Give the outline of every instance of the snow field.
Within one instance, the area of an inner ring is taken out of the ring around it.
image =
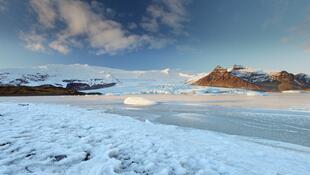
[[[179,175],[185,174],[236,175],[244,174],[271,175],[283,174],[298,175],[305,175],[310,173],[310,148],[278,142],[226,135],[212,132],[151,123],[138,121],[129,117],[105,113],[104,111],[90,110],[64,105],[0,103],[0,174],[10,175],[23,174],[58,174],[87,175],[134,174]]]

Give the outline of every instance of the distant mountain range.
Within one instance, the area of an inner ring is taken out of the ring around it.
[[[272,92],[279,92],[289,90],[310,90],[310,77],[305,74],[294,74],[283,71],[270,73],[262,71],[257,71],[240,65],[236,65],[229,69],[218,66],[210,73],[204,73],[198,74],[186,73],[175,70],[166,69],[160,70],[136,71],[123,70],[104,67],[91,66],[85,65],[76,64],[72,65],[47,65],[30,68],[0,69],[0,95],[84,95],[85,93],[100,94],[98,92],[105,94],[176,94],[197,93],[197,87],[200,94],[207,93],[215,90],[202,90],[200,86],[217,87]],[[224,89],[218,92],[226,92]]]
[[[218,66],[210,73],[202,77],[195,81],[190,83],[194,85],[205,86],[219,87],[232,88],[238,88],[251,90],[273,92],[278,92],[290,90],[310,90],[310,76],[302,73],[297,74],[293,74],[286,71],[275,72],[269,73],[261,71],[256,71],[245,67],[240,65],[234,65],[232,69],[228,69]]]
[[[158,86],[170,84],[184,84],[188,78],[195,76],[174,70],[167,69],[159,70],[137,71],[132,71],[102,67],[77,64],[71,65],[47,65],[29,68],[0,69],[0,87],[13,87],[14,90],[19,89],[15,87],[24,87],[19,91],[28,92],[32,90],[26,87],[36,87],[36,89],[49,87],[48,92],[55,90],[59,91],[59,88],[63,88],[63,92],[68,93],[67,89],[75,91],[84,91],[99,90],[115,86],[122,87],[129,89],[141,89],[148,86]],[[71,92],[67,94],[75,94]]]

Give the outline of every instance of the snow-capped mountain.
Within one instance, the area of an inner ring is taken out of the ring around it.
[[[160,70],[138,71],[132,71],[102,67],[85,65],[77,64],[72,65],[47,65],[29,68],[4,69],[0,70],[0,85],[23,86],[38,86],[47,85],[59,87],[67,87],[79,90],[84,90],[99,89],[116,85],[124,85],[129,86],[138,85],[142,86],[153,85],[163,85],[180,83],[184,84],[185,81],[193,75],[189,74],[183,73],[177,71],[168,69]]]
[[[270,72],[259,71],[242,66],[235,65],[233,68],[227,69],[218,66],[210,73],[203,73],[193,74],[170,69],[139,71],[133,71],[102,67],[77,64],[71,65],[47,65],[29,68],[0,69],[0,86],[4,86],[57,87],[90,93],[97,92],[107,95],[142,94],[207,94],[228,93],[247,94],[248,92],[241,89],[260,91],[274,91],[297,90],[306,90],[310,89],[310,77],[305,74],[298,74],[294,75],[285,71],[269,73]]]
[[[309,90],[310,86],[310,77],[305,74],[297,74],[295,75],[286,71],[274,72],[269,72],[259,71],[239,65],[234,65],[233,68],[227,69],[220,67],[222,66],[217,66],[212,72],[205,76],[191,83],[195,85],[206,86],[210,86],[232,88],[239,88],[252,90],[267,91],[274,91],[272,92],[291,90]]]

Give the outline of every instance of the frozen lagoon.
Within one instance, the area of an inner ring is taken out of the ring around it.
[[[286,143],[248,137],[234,136],[205,130],[191,129],[169,125],[157,124],[148,121],[144,122],[129,117],[106,113],[102,110],[86,109],[69,105],[2,102],[0,106],[0,174],[7,175],[45,174],[70,175],[114,175],[118,174],[127,175],[205,175],[238,175],[242,174],[253,175],[289,175],[308,175],[310,171],[310,148]]]
[[[65,96],[57,97],[53,96],[47,97],[1,97],[0,102],[19,102],[69,104],[89,109],[103,110],[108,113],[128,116],[140,120],[147,120],[152,122],[213,131],[227,134],[245,136],[253,138],[260,138],[296,144],[304,146],[310,147],[310,93],[281,93],[276,93],[265,96],[227,95],[135,95],[159,102],[157,105],[140,107],[127,105],[123,104],[123,100],[129,96]]]

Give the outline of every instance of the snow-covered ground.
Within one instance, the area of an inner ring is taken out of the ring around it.
[[[143,122],[132,118],[115,114],[109,114],[101,110],[90,110],[66,105],[13,103],[3,102],[0,105],[0,174],[38,174],[70,174],[74,175],[83,174],[97,175],[102,174],[158,174],[169,175],[173,174],[230,175],[250,174],[265,175],[306,175],[310,173],[310,148],[284,143],[244,137],[227,135],[213,132],[152,123],[148,121]]]

